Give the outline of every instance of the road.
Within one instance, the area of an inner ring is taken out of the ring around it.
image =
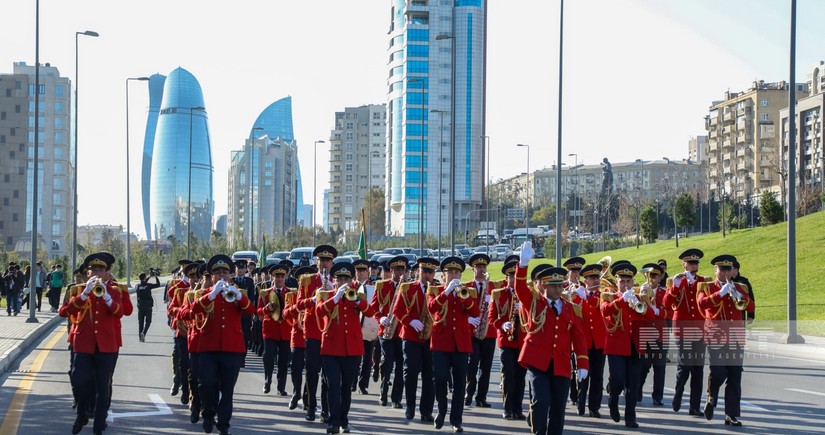
[[[646,399],[638,408],[639,433],[652,433],[825,433],[825,410],[821,405],[825,399],[825,362],[755,354],[745,362],[742,417],[745,427],[736,429],[724,426],[721,409],[717,407],[717,418],[709,422],[701,417],[689,417],[684,410],[676,414],[669,408],[676,366],[668,365],[665,407],[653,408],[650,401],[651,380],[646,383]],[[145,344],[138,341],[136,315],[123,319],[124,341],[114,379],[114,392],[108,434],[202,433],[200,424],[194,425],[189,422],[187,408],[169,394],[171,337],[162,312],[157,312]],[[65,327],[62,323],[33,347],[22,358],[17,369],[0,377],[0,434],[36,434],[69,433],[74,417],[69,379]],[[300,408],[293,411],[287,409],[288,398],[262,394],[262,366],[259,357],[249,356],[237,383],[232,430],[233,434],[278,433],[324,433],[325,424],[304,422]],[[354,395],[350,420],[353,434],[449,433],[449,425],[440,431],[418,422],[407,423],[401,410],[383,408],[377,403],[376,386],[372,383],[370,396]],[[464,427],[466,432],[484,434],[529,433],[526,423],[506,421],[501,418],[501,398],[498,388],[498,364],[496,360],[489,401],[495,405],[490,409],[470,408],[465,410]],[[604,406],[601,420],[577,416],[573,406],[568,406],[565,429],[570,433],[627,433],[623,424],[610,421]],[[92,433],[90,424],[80,433]]]

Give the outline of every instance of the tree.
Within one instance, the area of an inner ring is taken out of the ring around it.
[[[763,191],[759,205],[761,226],[765,226],[772,225],[783,221],[784,215],[782,207],[776,199],[776,192]]]
[[[378,188],[372,187],[366,194],[364,202],[364,214],[367,220],[365,227],[367,234],[373,237],[380,236],[385,234],[386,218],[386,196],[383,188]],[[359,212],[359,222],[361,219],[361,215]]]
[[[734,225],[734,215],[733,206],[732,202],[727,199],[724,199],[724,207],[720,207],[717,215],[717,219],[721,229],[724,221],[724,228],[729,232],[733,229]],[[723,209],[724,211],[724,218],[723,215]]]
[[[696,219],[696,211],[693,197],[687,192],[682,192],[676,199],[674,210],[674,219],[676,226],[676,232],[678,233],[679,228],[685,229],[692,226]]]
[[[640,216],[640,224],[642,236],[648,243],[654,243],[658,234],[658,225],[656,211],[654,207],[648,204],[642,208]]]
[[[542,207],[533,211],[532,215],[530,217],[530,222],[531,226],[542,225],[549,225],[555,223],[555,205],[546,205]]]

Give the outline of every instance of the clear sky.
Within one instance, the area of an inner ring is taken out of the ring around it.
[[[80,39],[79,224],[126,224],[125,79],[184,67],[200,80],[209,117],[214,167],[216,215],[225,214],[230,150],[240,149],[257,115],[272,102],[291,94],[306,203],[312,202],[314,140],[328,140],[336,112],[348,106],[386,102],[387,52],[390,0],[238,1],[150,0],[131,2],[104,0],[40,0],[40,59],[74,80],[74,31],[95,30],[101,37]],[[688,137],[704,134],[703,119],[711,102],[722,98],[725,91],[745,91],[754,80],[779,81],[788,78],[790,0],[568,0],[565,5],[563,162],[573,165],[575,152],[579,163],[597,164],[604,156],[615,162],[637,159],[686,158]],[[558,1],[545,0],[490,0],[488,29],[487,132],[490,137],[493,181],[526,171],[526,152],[515,144],[531,144],[531,169],[552,165],[556,158],[558,78]],[[14,60],[34,64],[34,1],[3,0],[4,23],[0,28],[0,72],[11,72]],[[798,0],[797,81],[804,82],[811,67],[825,57],[825,1]],[[144,82],[130,83],[131,217],[132,230],[143,238],[139,179],[148,94]],[[317,185],[320,193],[328,181],[328,149],[319,145]],[[112,206],[98,208],[102,196]]]

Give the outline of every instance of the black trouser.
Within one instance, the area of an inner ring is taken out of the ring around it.
[[[90,408],[95,407],[93,431],[101,431],[105,429],[108,412],[110,384],[116,361],[116,353],[107,353],[99,352],[94,354],[86,353],[75,353],[75,359],[71,379],[74,391],[77,398],[77,415],[83,419]]]
[[[625,423],[630,424],[636,422],[636,407],[641,369],[641,360],[632,343],[631,346],[631,356],[608,355],[610,382],[610,389],[608,405],[611,408],[618,407],[620,394],[627,388],[625,404]]]
[[[189,352],[190,369],[188,379],[190,388],[191,400],[190,405],[192,410],[197,414],[199,414],[202,407],[201,396],[199,392],[199,388],[200,354],[196,352]]]
[[[287,370],[289,362],[290,344],[288,340],[281,340],[265,339],[263,345],[264,347],[263,360],[265,383],[270,386],[272,380],[272,376],[277,360],[277,391],[285,391],[286,385]]]
[[[563,433],[565,407],[570,385],[569,378],[565,376],[554,376],[554,363],[551,359],[548,369],[543,371],[533,367],[527,367],[532,392],[531,401],[530,425],[533,433],[538,435],[553,434],[559,434]]]
[[[466,398],[470,400],[476,392],[476,386],[478,391],[476,398],[477,401],[486,401],[486,397],[489,389],[490,374],[496,346],[496,338],[487,338],[480,340],[472,338],[473,351],[468,362]],[[481,374],[477,375],[480,367]]]
[[[380,344],[377,338],[376,340],[373,340],[372,363],[372,374],[374,382],[378,382],[380,375],[381,371],[382,351]]]
[[[500,354],[502,373],[504,409],[504,414],[514,415],[523,414],[523,399],[525,391],[525,379],[527,369],[518,363],[518,357],[521,349],[515,348],[502,347]]]
[[[180,386],[183,395],[187,395],[189,392],[188,374],[190,369],[189,365],[188,346],[187,337],[185,335],[174,338],[177,355],[178,355],[176,371],[176,378]]]
[[[570,358],[572,371],[571,369],[570,385],[569,394],[571,402],[578,404],[577,403],[578,394],[577,373],[577,359],[575,353],[571,351]]]
[[[689,409],[699,410],[701,402],[701,398],[703,390],[703,374],[706,346],[704,341],[701,338],[695,341],[677,340],[678,350],[676,377],[676,394],[680,397],[689,378],[690,380],[690,396]]]
[[[421,376],[422,386],[421,399],[419,411],[421,416],[432,416],[434,401],[433,366],[432,355],[429,340],[424,343],[420,343],[409,340],[402,340],[403,353],[404,359],[403,373],[404,379],[404,387],[406,395],[406,417],[414,416],[416,403],[416,398],[419,373]]]
[[[53,309],[58,309],[60,305],[60,296],[62,287],[51,287],[47,293],[49,303]]]
[[[578,394],[577,401],[579,409],[583,409],[585,405],[585,400],[587,400],[587,408],[591,411],[599,411],[603,397],[604,385],[603,377],[604,373],[605,356],[602,349],[592,348],[588,350],[589,367],[588,376],[578,384]]]
[[[380,395],[381,400],[386,400],[389,388],[390,378],[391,373],[395,373],[392,380],[392,390],[390,396],[390,401],[394,403],[401,403],[403,392],[403,357],[402,342],[400,338],[390,339],[379,338],[382,353]]]
[[[707,351],[710,359],[708,383],[708,399],[715,408],[718,401],[721,385],[725,383],[725,415],[732,417],[740,417],[741,386],[744,352],[743,346],[734,344],[708,346]]]
[[[292,400],[297,402],[303,393],[302,389],[303,381],[303,373],[305,362],[305,348],[291,348],[291,363],[290,368],[292,387]]]
[[[252,339],[252,315],[248,314],[241,314],[241,326],[244,339],[245,347],[247,350],[251,349]]]
[[[359,387],[364,389],[368,388],[372,370],[373,362],[373,351],[374,341],[363,340],[364,352],[361,358],[359,375],[353,381],[353,387]]]
[[[351,387],[353,380],[356,376],[358,364],[361,358],[357,356],[332,356],[324,355],[322,359],[324,377],[328,380],[328,400],[329,404],[327,411],[329,415],[328,425],[348,427],[348,415],[351,403]]]
[[[152,306],[147,308],[139,308],[138,311],[139,334],[147,334],[152,321]]]
[[[40,311],[41,307],[43,289],[44,288],[40,287],[36,289],[36,294],[37,298],[36,307],[37,311]],[[29,295],[25,295],[22,304],[25,304],[25,309],[29,311],[30,307],[29,303],[31,294],[35,292],[30,292],[30,294]]]
[[[667,351],[662,342],[658,341],[652,344],[647,344],[646,354],[642,360],[642,366],[640,379],[640,383],[638,391],[638,399],[641,400],[643,396],[643,388],[651,368],[653,369],[653,386],[652,399],[662,401],[664,388],[667,357]]]
[[[213,420],[217,414],[217,426],[219,430],[225,430],[229,428],[232,415],[234,389],[239,373],[241,363],[243,359],[243,353],[227,352],[201,352],[199,358],[200,372],[198,376],[201,401],[203,409],[202,414],[204,420]]]
[[[173,336],[173,349],[171,355],[171,359],[173,375],[173,386],[179,387],[181,383],[179,370],[180,362],[179,363],[180,357],[176,340]]]
[[[454,426],[461,426],[462,422],[463,414],[465,390],[465,383],[460,380],[466,379],[469,353],[436,351],[432,351],[433,366],[435,381],[435,394],[438,404],[438,416],[443,419],[447,411],[447,401],[448,383],[450,379],[456,379],[458,381],[453,384],[453,393],[450,405],[450,423]]]
[[[305,359],[306,377],[306,381],[309,401],[308,406],[308,415],[314,415],[317,409],[317,393],[322,363],[321,360],[320,349],[321,341],[314,339],[306,339]],[[321,410],[322,414],[327,411],[325,394],[326,386],[322,384],[322,399]]]
[[[263,342],[262,329],[262,320],[256,315],[252,317],[251,331],[252,333],[251,337],[252,349],[260,356],[265,350],[265,346]]]

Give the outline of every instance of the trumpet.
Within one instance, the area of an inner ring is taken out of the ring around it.
[[[359,297],[357,289],[350,288],[349,287],[345,293],[345,295],[346,299],[352,301],[357,301]]]
[[[458,291],[458,296],[462,299],[466,299],[470,297],[470,289],[466,286],[461,286]]]
[[[738,290],[738,289],[730,279],[726,280],[726,284],[730,284],[734,286],[733,290],[730,291],[729,294],[734,303],[735,308],[740,311],[744,311],[747,307],[748,303],[743,297],[743,296]]]
[[[235,282],[234,278],[230,278],[228,282],[224,281],[226,285],[224,289],[222,293],[226,302],[233,303],[237,300],[237,298],[234,292],[227,292],[228,289],[226,287],[231,286],[235,286]]]
[[[650,297],[649,292],[649,286],[647,282],[640,287],[638,294],[635,298],[635,300],[629,303],[630,307],[637,313],[643,316],[648,310]]]
[[[96,277],[92,279],[96,280],[95,281],[94,288],[93,286],[92,292],[95,296],[99,298],[103,297],[106,291],[106,288],[101,278],[97,277]]]

